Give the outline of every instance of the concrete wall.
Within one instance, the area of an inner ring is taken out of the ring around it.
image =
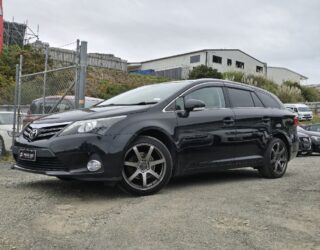
[[[127,72],[127,61],[110,54],[88,53],[88,66],[99,67],[103,67],[105,68],[121,70]],[[55,63],[62,66],[73,64],[76,62],[76,52],[72,50],[64,49],[60,48],[50,47],[49,50],[49,56],[51,60]],[[38,41],[31,45],[38,49],[42,49],[44,52],[44,48],[49,44]]]
[[[220,50],[214,51],[214,50],[208,52],[208,66],[212,66],[211,67],[216,69],[220,72],[237,71],[242,72],[248,75],[250,74],[258,76],[266,76],[266,64],[263,63],[238,50]],[[213,62],[213,57],[214,55],[222,58],[222,62],[221,64]],[[236,61],[243,62],[244,64],[244,68],[240,68],[236,67]],[[230,66],[227,65],[227,59],[231,59],[232,61],[232,65]],[[257,73],[256,68],[257,66],[262,67],[262,71]]]
[[[209,50],[207,51],[203,51],[185,54],[156,60],[144,62],[140,63],[142,64],[141,69],[144,70],[152,69],[156,71],[160,71],[167,70],[175,68],[182,68],[182,79],[187,79],[189,72],[194,67],[201,65],[207,65],[213,68],[218,70],[219,72],[236,71],[244,72],[246,74],[252,74],[260,76],[266,76],[266,64],[261,62],[238,50]],[[195,63],[190,63],[190,57],[195,56],[200,55],[200,61]],[[213,55],[218,56],[222,58],[221,64],[213,62]],[[236,68],[236,61],[244,62],[244,68]],[[256,72],[256,66],[262,67],[262,72]],[[232,59],[232,65],[230,66],[227,65],[227,59]]]
[[[268,69],[267,78],[277,83],[277,84],[281,84],[285,81],[291,81],[295,82],[302,83],[303,80],[306,80],[306,78],[305,78],[299,74],[288,69],[279,67],[268,67]]]
[[[141,65],[142,63],[141,69],[143,70],[152,69],[156,71],[170,70],[171,69],[178,68],[182,68],[182,74],[181,79],[187,79],[188,77],[189,71],[194,67],[198,66],[202,64],[205,64],[205,52],[201,52],[197,53],[192,53],[187,55],[183,55],[179,56],[156,60],[148,62],[142,62]],[[190,63],[190,57],[193,56],[197,56],[195,55],[200,55],[200,62],[196,63]]]

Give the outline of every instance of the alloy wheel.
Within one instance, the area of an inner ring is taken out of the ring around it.
[[[140,190],[147,190],[152,188],[158,185],[163,179],[165,175],[167,166],[166,160],[163,154],[160,149],[153,145],[146,143],[142,143],[133,146],[126,152],[124,164],[122,174],[125,181],[128,185],[135,189]]]
[[[278,174],[282,174],[286,169],[287,163],[288,163],[286,146],[282,143],[279,141],[273,145],[271,152],[271,162],[274,173]]]
[[[5,149],[4,148],[4,144],[1,138],[0,139],[0,155],[1,157],[4,153]]]

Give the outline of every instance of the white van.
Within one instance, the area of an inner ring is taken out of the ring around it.
[[[304,104],[294,103],[288,103],[283,105],[285,106],[285,107],[293,112],[298,116],[299,120],[312,120],[313,118],[313,114],[311,110],[308,106]]]

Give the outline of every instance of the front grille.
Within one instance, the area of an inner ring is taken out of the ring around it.
[[[51,157],[37,157],[37,160],[35,161],[27,161],[19,159],[15,154],[15,158],[17,165],[23,168],[31,170],[42,171],[68,171],[68,170],[57,158]]]
[[[64,124],[43,125],[43,128],[42,126],[38,126],[36,127],[31,124],[27,126],[23,132],[23,135],[25,139],[35,141],[35,140],[39,140],[48,139],[52,137],[58,133],[70,123],[62,123]],[[36,129],[37,131],[36,136],[34,132]]]

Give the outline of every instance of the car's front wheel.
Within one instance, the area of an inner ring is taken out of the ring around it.
[[[285,173],[287,168],[288,162],[288,150],[286,145],[283,140],[282,140],[278,138],[273,138],[275,139],[272,139],[265,153],[264,160],[264,166],[262,166],[259,170],[260,174],[264,177],[269,178],[278,178],[282,177]]]
[[[173,165],[171,155],[167,147],[162,142],[155,138],[146,136],[141,136],[128,147],[124,158],[122,174],[122,180],[120,183],[120,187],[131,194],[138,195],[148,195],[156,193],[166,185],[171,178]]]

